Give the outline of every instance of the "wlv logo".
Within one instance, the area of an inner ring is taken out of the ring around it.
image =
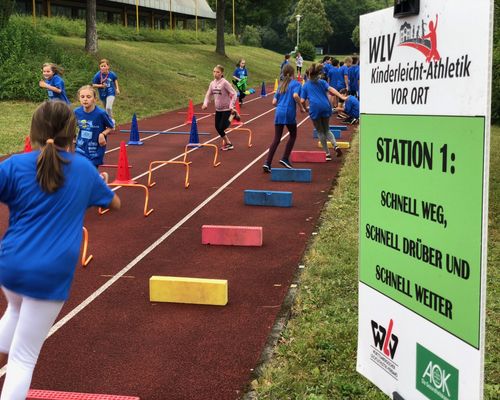
[[[458,399],[458,391],[459,371],[454,367],[424,347],[417,343],[417,357],[416,380],[416,388],[428,398],[432,400],[454,400]]]
[[[393,327],[393,321],[391,318],[389,325],[387,329],[373,320],[371,321],[372,331],[375,346],[382,350],[384,354],[392,359],[394,359],[398,343],[398,337],[392,333]]]
[[[435,22],[431,20],[427,23],[422,19],[420,24],[415,25],[411,25],[406,21],[400,28],[400,46],[406,46],[411,47],[419,51],[426,56],[426,62],[435,61],[439,61],[441,57],[438,51],[437,44],[437,37],[438,15],[436,15]],[[426,34],[426,24],[428,27],[428,31]]]

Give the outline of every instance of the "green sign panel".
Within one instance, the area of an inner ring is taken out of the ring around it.
[[[458,400],[459,375],[459,371],[454,367],[421,345],[417,343],[416,356],[416,388],[429,399],[434,400]]]
[[[361,177],[360,196],[363,200],[360,207],[360,280],[366,284],[473,346],[479,349],[481,279],[482,195],[485,121],[483,117],[372,115],[367,114],[362,116],[361,137]]]

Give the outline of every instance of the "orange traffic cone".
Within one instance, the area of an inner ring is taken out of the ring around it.
[[[32,150],[30,139],[30,138],[28,135],[25,139],[24,149],[24,153],[31,152]]]
[[[136,184],[136,182],[130,178],[130,173],[128,160],[127,155],[125,142],[123,140],[120,144],[119,160],[118,165],[117,178],[111,183],[116,184]]]
[[[191,124],[193,116],[194,116],[194,109],[192,100],[190,99],[189,101],[187,115],[185,122],[185,124]]]
[[[241,112],[240,105],[238,101],[236,101],[235,107],[237,115],[234,116],[231,122],[231,126],[239,126],[243,125],[240,118]]]

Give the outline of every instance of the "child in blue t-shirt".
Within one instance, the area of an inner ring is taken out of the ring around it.
[[[78,132],[76,143],[76,151],[87,158],[97,167],[103,163],[106,146],[106,136],[111,132],[114,127],[113,122],[107,113],[101,108],[96,105],[97,99],[97,95],[95,89],[89,85],[81,87],[78,92],[78,96],[81,106],[75,109],[74,112],[77,120]]]
[[[53,63],[44,63],[42,69],[43,79],[39,81],[39,86],[42,88],[47,90],[48,98],[51,101],[62,101],[67,104],[71,104],[66,94],[64,81],[61,77],[64,71],[62,68]]]
[[[280,66],[280,80],[281,82],[284,78],[283,71],[284,66],[288,64],[289,64],[290,56],[290,54],[285,54],[284,59]]]
[[[285,124],[289,131],[290,136],[282,157],[280,163],[287,168],[292,168],[289,158],[295,142],[297,134],[296,111],[296,105],[299,104],[301,111],[305,113],[305,109],[300,102],[301,85],[298,81],[294,80],[294,69],[290,64],[286,64],[283,69],[284,78],[274,96],[272,104],[276,106],[275,119],[275,134],[274,139],[269,149],[267,160],[263,166],[263,170],[267,173],[271,172],[271,165],[273,157],[281,140]]]
[[[358,61],[358,57],[354,56],[353,58],[352,56],[352,64],[348,69],[349,94],[350,95],[357,97],[359,100],[359,75],[360,73]]]
[[[245,91],[247,90],[247,86],[248,72],[246,68],[246,63],[245,59],[240,59],[236,65],[236,68],[233,73],[233,78],[232,82],[236,87],[238,91],[239,102],[240,106],[243,105],[243,100],[246,96]]]
[[[35,364],[48,333],[68,297],[81,246],[84,216],[87,208],[94,206],[116,209],[120,208],[120,199],[106,185],[90,162],[83,157],[70,151],[73,144],[76,124],[74,114],[68,105],[60,101],[42,103],[33,114],[30,136],[34,151],[14,155],[0,163],[0,201],[9,207],[9,225],[1,241],[0,252],[0,284],[8,304],[0,322],[0,364],[4,365],[8,358],[7,371],[1,394],[1,399],[25,399],[29,389]]]
[[[339,66],[339,60],[333,58],[332,62],[332,66],[329,70],[328,75],[328,81],[330,86],[339,91],[345,86],[343,77],[342,72]],[[333,107],[337,107],[338,103],[338,96],[332,96],[332,103]]]
[[[339,92],[344,96],[346,96],[343,105],[339,105],[338,109],[336,110],[348,116],[343,120],[344,123],[353,124],[358,123],[359,119],[359,114],[360,110],[359,101],[355,96],[351,95],[347,95],[347,89],[343,89]]]
[[[101,59],[99,62],[100,71],[96,73],[92,81],[93,85],[91,85],[99,90],[99,96],[105,107],[106,112],[107,112],[111,119],[113,119],[113,105],[115,100],[115,96],[120,94],[120,88],[118,82],[118,77],[114,72],[110,70],[110,62],[106,59]]]
[[[307,100],[309,103],[309,113],[312,121],[316,129],[323,148],[326,154],[326,159],[331,161],[331,157],[327,141],[328,139],[333,145],[336,153],[339,158],[343,153],[337,145],[335,138],[329,128],[329,120],[332,113],[332,109],[328,98],[327,93],[337,96],[343,100],[346,98],[325,81],[319,78],[322,73],[323,65],[314,63],[308,70],[309,79],[302,88],[301,95],[301,101],[303,105]]]

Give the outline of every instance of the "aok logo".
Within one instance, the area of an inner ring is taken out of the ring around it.
[[[372,331],[375,346],[382,350],[384,354],[392,359],[394,359],[398,343],[398,337],[392,333],[393,327],[393,320],[391,319],[387,328],[387,329],[373,320],[371,321]]]
[[[417,343],[417,359],[416,386],[418,390],[432,400],[453,400],[458,399],[458,379],[459,375],[458,370],[428,350],[424,347]]]

